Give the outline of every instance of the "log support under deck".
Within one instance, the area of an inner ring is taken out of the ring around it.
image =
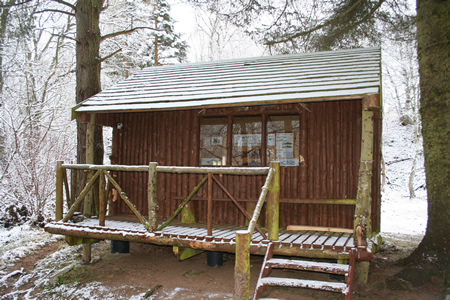
[[[233,300],[249,299],[250,293],[250,248],[251,236],[248,231],[243,230],[236,233],[236,248],[235,271],[234,276],[235,284]]]

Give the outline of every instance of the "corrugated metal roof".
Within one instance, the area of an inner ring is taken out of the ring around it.
[[[196,108],[235,105],[248,105],[317,100],[336,99],[380,92],[381,62],[381,48],[363,48],[358,49],[274,56],[227,60],[222,61],[184,64],[146,68],[127,79],[99,93],[83,102],[75,111],[79,112],[138,111]]]

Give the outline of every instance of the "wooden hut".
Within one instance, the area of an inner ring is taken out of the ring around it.
[[[111,239],[167,244],[199,249],[235,252],[234,236],[230,238],[229,246],[214,244],[212,227],[219,229],[246,226],[256,210],[259,218],[250,223],[269,230],[269,239],[280,244],[273,252],[280,254],[319,257],[347,257],[353,246],[367,246],[369,237],[380,230],[381,92],[381,52],[379,47],[347,50],[239,59],[148,68],[86,100],[73,110],[92,128],[94,124],[113,127],[111,167],[80,166],[59,164],[58,170],[73,169],[110,170],[97,176],[103,181],[108,176],[107,193],[100,193],[100,202],[92,200],[101,220],[108,202],[108,218],[124,221],[124,216],[140,212],[142,227],[133,233],[117,235],[107,225],[100,229],[69,222],[69,218],[47,225],[47,231],[80,238]],[[189,200],[174,220],[190,226],[182,233],[169,236],[169,240],[158,240],[158,225],[168,220],[190,194]],[[305,238],[297,251],[283,249],[283,237],[292,237],[292,230],[302,233],[320,232],[314,240]],[[275,172],[269,184],[270,204],[257,205],[270,165]],[[58,200],[57,221],[63,218],[62,204],[64,175],[57,183]],[[250,254],[265,254],[265,248],[250,246]],[[206,173],[210,174],[207,188],[199,185]],[[118,201],[125,192],[127,201]],[[201,224],[205,224],[205,233],[200,233]],[[75,202],[74,196],[68,196],[68,202]],[[191,236],[190,243],[180,241]],[[240,171],[250,173],[244,177]]]

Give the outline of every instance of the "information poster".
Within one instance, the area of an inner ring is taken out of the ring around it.
[[[298,158],[294,158],[294,133],[277,133],[275,136],[276,155],[276,159],[279,161],[281,166],[298,166],[299,163]]]
[[[233,146],[242,147],[262,146],[261,145],[261,135],[259,134],[235,134],[233,138]]]

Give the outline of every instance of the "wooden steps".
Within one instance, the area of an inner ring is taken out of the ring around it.
[[[256,288],[253,298],[253,300],[260,299],[267,286],[278,287],[303,288],[326,291],[333,292],[342,293],[344,299],[351,299],[351,295],[354,269],[355,263],[355,249],[351,250],[349,265],[320,262],[308,261],[292,259],[283,259],[273,258],[273,253],[274,243],[269,243]],[[341,275],[345,275],[345,282],[336,282],[289,278],[269,277],[273,269],[287,269]]]

